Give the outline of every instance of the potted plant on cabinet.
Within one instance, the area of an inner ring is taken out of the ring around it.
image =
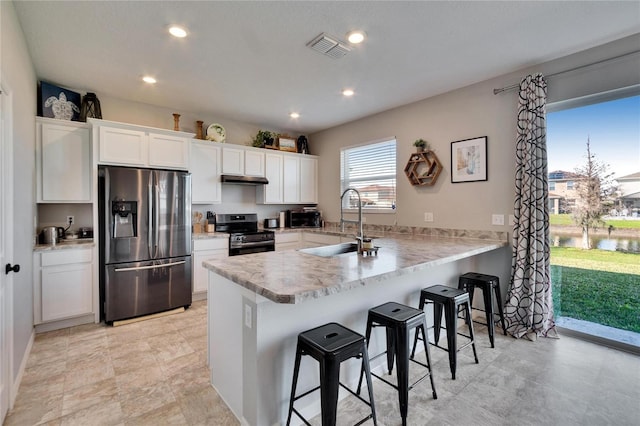
[[[252,141],[252,147],[268,148],[273,147],[273,145],[277,135],[271,131],[263,130],[259,130],[255,136]]]

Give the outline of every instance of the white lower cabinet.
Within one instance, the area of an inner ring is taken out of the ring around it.
[[[34,256],[35,287],[34,302],[34,323],[39,324],[93,313],[93,248],[80,248],[37,252]]]
[[[202,239],[193,241],[192,277],[193,283],[192,289],[195,299],[202,298],[206,295],[208,288],[208,269],[201,265],[204,261],[216,259],[223,259],[228,257],[228,246],[229,242],[228,238],[214,238],[212,239]]]
[[[275,251],[294,250],[300,248],[300,232],[293,232],[289,233],[275,234]]]

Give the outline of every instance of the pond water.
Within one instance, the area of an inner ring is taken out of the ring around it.
[[[640,238],[621,237],[617,238],[613,237],[609,238],[605,236],[591,236],[590,239],[591,243],[591,247],[603,250],[627,252],[640,254]],[[582,248],[582,235],[553,234],[553,232],[550,237],[550,242],[551,246],[560,247],[571,247]]]

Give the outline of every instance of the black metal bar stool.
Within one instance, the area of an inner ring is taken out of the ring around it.
[[[360,425],[372,417],[375,426],[377,424],[367,348],[363,336],[337,323],[329,323],[298,334],[298,340],[287,423],[289,426],[293,412],[307,425],[311,425],[294,407],[295,401],[319,389],[321,394],[321,417],[323,426],[334,426],[336,421],[339,385],[371,407],[371,413],[355,425]],[[362,369],[366,376],[369,397],[369,401],[364,400],[359,394],[360,390],[360,383],[357,394],[343,384],[339,382],[340,364],[344,361],[353,357],[362,358]],[[295,396],[301,359],[302,355],[309,355],[318,361],[320,365],[320,385],[300,395]]]
[[[426,364],[412,359],[410,360],[428,369],[427,373],[409,386],[409,350],[410,340],[409,333],[411,329],[416,328],[416,336],[420,330],[424,338],[427,327],[425,313],[412,307],[393,302],[388,302],[369,310],[366,331],[366,341],[369,345],[372,327],[385,327],[386,335],[386,351],[371,358],[372,360],[386,354],[388,371],[392,373],[394,358],[396,363],[397,386],[374,373],[370,374],[398,390],[402,424],[406,426],[406,420],[408,409],[408,391],[428,376],[430,377],[433,399],[437,398],[431,367],[431,361],[429,349],[429,345],[425,343]],[[359,393],[363,372],[361,372],[358,389]]]
[[[423,310],[426,303],[434,303],[434,333],[435,343],[430,343],[433,345],[448,352],[449,362],[453,380],[455,380],[457,361],[457,352],[469,345],[473,348],[475,362],[479,363],[475,346],[473,327],[471,319],[471,307],[469,295],[466,291],[442,285],[436,285],[421,290],[419,309]],[[465,321],[468,326],[469,336],[457,332],[457,314],[460,307],[463,307],[466,311]],[[442,313],[444,307],[445,315],[445,322],[447,333],[447,349],[438,345],[440,334]],[[459,334],[471,340],[459,348],[457,346],[457,335]],[[418,338],[416,333],[412,354],[412,358],[414,353]]]
[[[492,293],[495,295],[499,316],[504,335],[507,335],[503,310],[502,300],[500,291],[499,278],[495,276],[472,272],[469,272],[459,277],[458,288],[469,293],[471,306],[473,302],[474,289],[477,287],[483,291],[484,309],[491,347],[494,348],[494,335],[495,311]]]

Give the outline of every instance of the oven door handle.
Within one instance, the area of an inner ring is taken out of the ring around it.
[[[240,243],[230,243],[230,248],[241,248],[247,247],[268,246],[273,245],[276,243],[272,240],[267,240],[269,241],[248,242]]]

